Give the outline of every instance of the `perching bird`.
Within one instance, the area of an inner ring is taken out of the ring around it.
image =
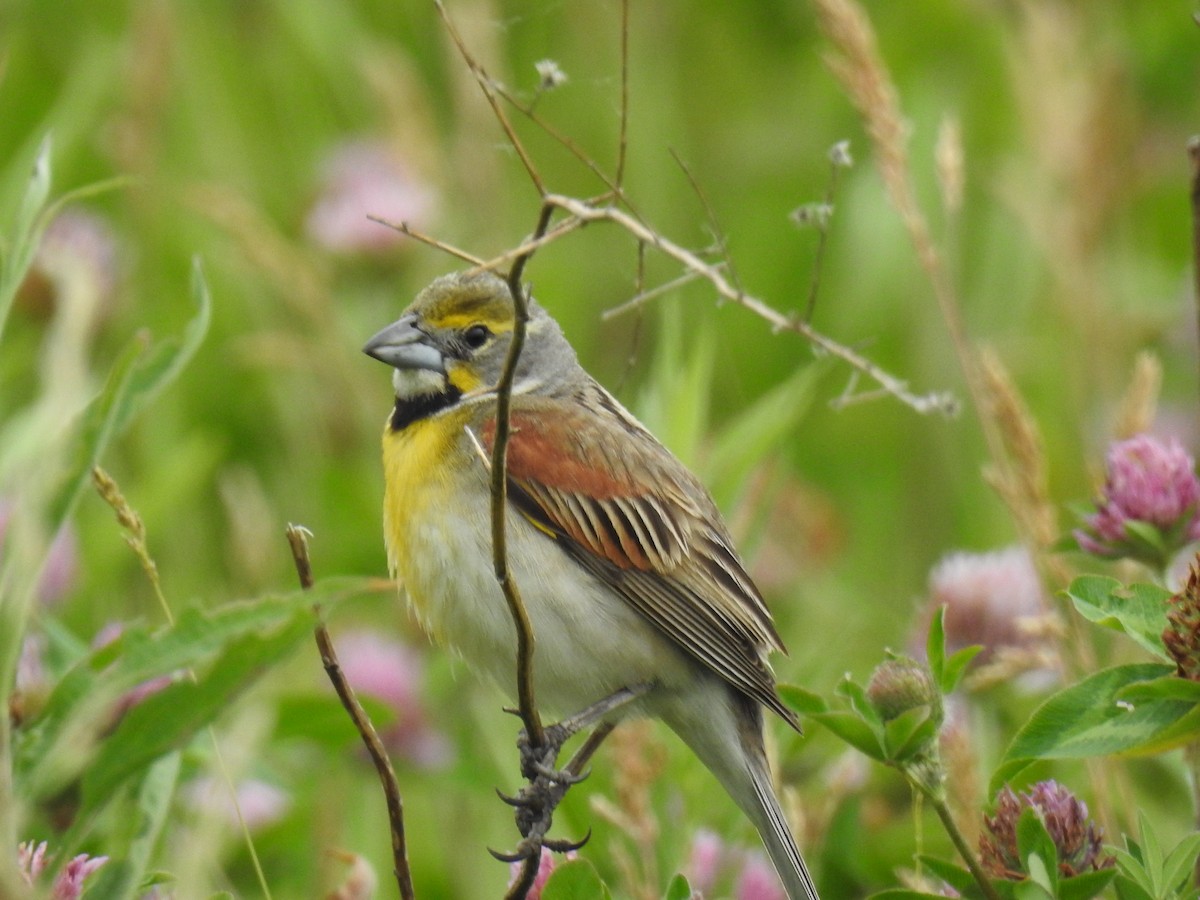
[[[762,737],[764,706],[798,729],[795,714],[780,700],[766,655],[784,649],[761,596],[743,566],[716,505],[699,480],[583,369],[557,323],[534,301],[529,301],[527,339],[516,371],[510,410],[508,560],[535,633],[534,690],[539,706],[570,715],[626,688],[648,685],[650,689],[615,714],[659,717],[696,753],[755,825],[792,900],[817,900],[817,893],[773,789]],[[395,403],[383,436],[385,538],[390,564],[424,629],[510,691],[516,679],[516,630],[493,570],[489,467],[481,448],[491,448],[495,428],[496,390],[514,329],[514,304],[506,281],[487,273],[446,275],[423,290],[399,320],[369,339],[363,351],[394,368]]]

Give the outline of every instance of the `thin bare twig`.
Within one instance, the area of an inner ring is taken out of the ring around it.
[[[469,252],[412,228],[406,221],[396,222],[369,213],[367,217],[369,220],[393,229],[418,241],[478,267],[485,267],[482,260]]]
[[[517,366],[525,341],[528,314],[527,297],[521,280],[524,269],[534,250],[530,249],[515,259],[507,280],[514,307],[514,327],[508,352],[497,388],[496,422],[491,464],[491,511],[494,573],[502,588],[517,634],[517,689],[519,710],[531,748],[537,749],[546,745],[546,736],[535,702],[533,671],[535,639],[529,617],[508,564],[507,539],[507,450],[510,434],[511,395]],[[519,900],[526,896],[538,872],[541,854],[539,849],[523,861],[519,876],[506,896],[511,900]],[[532,240],[536,242],[546,234],[554,208],[546,203],[542,208]]]
[[[739,290],[722,274],[720,265],[707,263],[694,253],[664,237],[641,221],[613,206],[595,206],[575,198],[551,193],[544,199],[545,203],[562,209],[571,215],[586,221],[608,221],[621,227],[635,238],[653,247],[711,284],[720,295],[764,319],[777,332],[788,331],[798,333],[819,349],[841,360],[873,381],[894,398],[921,414],[936,413],[953,416],[958,410],[958,400],[948,393],[913,394],[906,383],[890,374],[860,354],[818,332],[807,323],[779,312],[760,299]]]
[[[695,194],[701,203],[720,257],[729,275],[730,281],[740,294],[742,289],[730,256],[724,231],[721,227],[717,219],[715,211],[706,193],[690,168],[682,158],[675,150],[671,148],[670,155],[683,172]]]
[[[571,232],[582,227],[588,223],[568,216],[543,234],[532,236],[515,247],[487,260],[476,261],[475,269],[479,271],[496,271],[505,265],[530,256],[540,247],[553,242]]]
[[[696,280],[701,277],[700,273],[689,270],[671,280],[649,289],[640,291],[632,297],[618,305],[603,311],[600,316],[602,321],[608,321],[634,310],[638,309],[651,301]],[[719,263],[714,267],[719,270],[723,267],[723,263]],[[644,244],[639,244],[639,252],[643,252]]]
[[[532,748],[537,748],[545,745],[545,734],[534,700],[532,666],[535,641],[528,614],[510,570],[507,551],[507,451],[510,434],[511,395],[517,366],[524,345],[528,314],[526,293],[521,283],[521,276],[532,251],[517,257],[507,279],[514,306],[514,327],[505,364],[496,388],[497,411],[491,462],[491,511],[494,573],[502,588],[517,631],[517,688],[519,712]],[[553,207],[544,205],[534,235],[535,242],[545,233]]]
[[[492,82],[490,86],[492,90],[562,147],[597,177],[606,186],[609,196],[617,197],[622,195],[619,182],[608,176],[596,161],[591,157],[573,140],[537,114],[532,105],[524,104],[502,85]]]
[[[314,604],[314,611],[318,619],[314,635],[324,668],[337,694],[359,733],[375,766],[384,790],[388,811],[392,842],[394,872],[402,900],[414,900],[415,896],[407,856],[402,800],[396,775],[383,745],[369,717],[361,705],[342,671],[330,635],[321,618],[320,604]],[[286,533],[302,589],[310,590],[314,582],[307,542],[307,529],[289,523]]]
[[[809,294],[803,319],[807,323],[811,323],[815,310],[829,231],[829,218],[820,223],[817,246],[814,254],[813,271]],[[824,207],[832,212],[840,171],[844,166],[841,156],[846,155],[843,144],[839,144],[830,152],[830,174],[824,201]]]
[[[519,156],[529,178],[540,195],[545,195],[546,191],[542,178],[513,128],[498,99],[492,80],[478,60],[472,55],[446,10],[441,0],[435,0],[435,5],[446,29],[456,46],[461,57],[472,73],[484,94],[497,120],[511,145]]]

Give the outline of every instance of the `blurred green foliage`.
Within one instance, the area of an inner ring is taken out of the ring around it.
[[[307,227],[330,155],[349,141],[380,140],[434,201],[413,225],[483,257],[515,245],[534,225],[539,201],[430,4],[416,2],[3,0],[0,15],[0,231],[9,237],[40,145],[52,135],[53,195],[121,176],[125,185],[78,201],[112,231],[114,284],[83,347],[73,413],[92,399],[134,335],[177,336],[188,326],[193,258],[202,260],[212,300],[211,325],[193,360],[101,458],[144,521],[166,594],[176,609],[213,607],[295,585],[284,523],[310,527],[317,576],[384,576],[378,436],[392,399],[387,374],[358,348],[454,259],[405,238],[381,252],[331,250]],[[970,337],[998,351],[1041,428],[1055,503],[1088,498],[1138,351],[1157,351],[1165,369],[1160,425],[1197,447],[1195,314],[1189,310],[1188,137],[1200,124],[1200,34],[1187,3],[936,0],[918,4],[866,2],[909,124],[913,179],[957,287]],[[601,322],[600,313],[637,293],[637,249],[628,237],[596,224],[537,254],[527,274],[592,371],[711,483],[764,587],[792,656],[775,661],[780,678],[826,694],[845,671],[865,676],[887,647],[919,646],[927,570],[948,550],[1003,547],[1018,537],[1007,511],[980,475],[988,456],[973,409],[953,420],[921,416],[887,398],[834,408],[850,373],[695,283],[635,314]],[[788,212],[825,194],[830,146],[847,138],[857,165],[841,176],[813,324],[923,391],[966,389],[931,291],[876,171],[863,125],[822,58],[830,51],[806,2],[631,4],[627,196],[645,219],[685,246],[713,243],[703,204],[667,151],[685,160],[720,223],[740,285],[785,312],[802,312],[812,283],[816,231],[796,229]],[[284,658],[217,723],[233,769],[284,786],[293,806],[256,839],[275,897],[313,897],[342,877],[332,847],[363,853],[383,876],[390,869],[382,804],[368,766],[341,742],[315,740],[288,718],[327,693],[315,651]],[[512,826],[490,787],[514,787],[513,721],[498,711],[498,694],[431,649],[423,695],[455,755],[442,771],[401,762],[419,897],[499,896],[507,875],[482,849],[512,844]],[[569,81],[538,99],[536,111],[610,172],[618,149],[621,35],[618,3],[451,2],[448,10],[490,73],[521,98],[533,98],[538,59],[556,59]],[[894,883],[892,868],[911,864],[914,839],[902,789],[875,772],[828,809],[823,800],[841,751],[825,732],[799,738],[779,732],[783,774],[829,839],[819,844],[829,897],[853,896]],[[36,626],[60,631],[58,673],[110,622],[161,624],[152,591],[103,502],[88,493],[73,518],[80,559],[69,592]],[[665,828],[651,854],[662,890],[684,862],[696,826],[754,846],[749,829],[674,739],[653,731],[640,749],[666,772],[646,788]],[[223,821],[191,810],[158,846],[149,865],[178,876],[178,896],[257,892],[245,852]],[[0,348],[0,421],[10,420],[41,397],[54,303],[30,287],[18,294]],[[597,832],[588,853],[609,884],[621,884],[621,856],[637,855],[627,834],[590,808],[586,794],[618,796],[620,767],[602,753],[592,782],[569,797],[557,825],[565,833]],[[1180,772],[1153,761],[1133,770],[1132,787],[1173,845],[1188,819]],[[588,197],[602,188],[584,166],[516,112],[512,115],[550,189]],[[380,627],[426,646],[396,599],[386,590],[337,607],[333,628]],[[960,212],[944,211],[934,162],[939,129],[950,119],[960,126],[965,190]],[[992,718],[975,723],[990,766],[1035,702],[1001,686]],[[184,778],[209,770],[211,748],[196,743],[183,755]],[[51,837],[49,812],[27,809],[28,837]],[[678,270],[649,255],[646,283],[668,281]],[[866,833],[873,852],[861,859],[836,838]]]

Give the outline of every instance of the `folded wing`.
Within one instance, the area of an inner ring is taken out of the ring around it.
[[[614,590],[695,659],[797,727],[795,715],[780,701],[765,654],[784,649],[764,602],[737,555],[720,516],[705,488],[604,390],[594,383],[584,400],[593,412],[584,412],[579,402],[540,397],[514,397],[507,465],[511,500],[532,520],[562,542],[565,551]],[[483,444],[491,448],[495,422],[483,427]]]

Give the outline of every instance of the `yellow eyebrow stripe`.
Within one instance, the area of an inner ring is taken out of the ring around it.
[[[481,324],[486,326],[495,333],[510,332],[514,326],[511,320],[500,321],[477,313],[452,313],[431,320],[430,324],[436,327],[451,330],[464,329],[473,325]]]

